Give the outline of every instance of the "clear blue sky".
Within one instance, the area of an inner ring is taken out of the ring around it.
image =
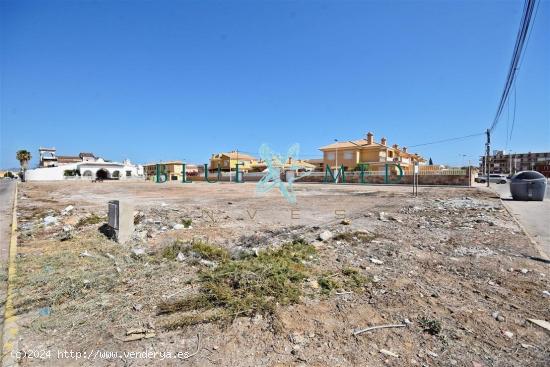
[[[26,147],[36,158],[38,146],[55,146],[60,154],[71,155],[87,150],[114,161],[128,158],[141,163],[157,160],[182,159],[199,163],[206,162],[211,153],[235,149],[255,153],[263,142],[282,152],[294,142],[300,143],[303,157],[321,156],[317,147],[339,140],[357,139],[372,130],[377,140],[384,134],[391,144],[411,145],[484,131],[492,122],[508,69],[524,2],[520,1],[423,1],[419,2],[359,1],[308,1],[298,2],[264,1],[1,1],[0,6],[1,46],[1,167],[16,167],[15,151]],[[509,147],[515,151],[550,151],[550,2],[541,2],[518,78],[516,123]],[[439,163],[460,164],[464,153],[476,162],[483,149],[483,136],[465,141],[411,149]],[[506,147],[506,127],[511,125],[506,110],[494,136],[494,149]]]

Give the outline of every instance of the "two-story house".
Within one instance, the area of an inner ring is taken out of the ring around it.
[[[354,170],[358,168],[360,164],[368,164],[368,171],[384,171],[387,163],[398,164],[405,170],[410,170],[415,162],[424,163],[425,161],[422,157],[416,154],[410,153],[406,147],[400,147],[396,144],[388,147],[386,138],[381,138],[379,143],[374,141],[374,135],[369,131],[364,139],[342,142],[338,141],[334,143],[319,148],[323,153],[323,161],[324,167],[329,167],[332,169],[340,168],[343,164],[345,170]]]

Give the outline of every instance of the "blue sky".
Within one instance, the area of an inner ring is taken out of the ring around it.
[[[317,148],[336,140],[358,139],[370,130],[377,140],[386,135],[390,144],[411,145],[484,131],[492,122],[508,69],[524,2],[520,1],[422,1],[418,2],[358,1],[108,1],[0,1],[1,134],[0,167],[16,167],[15,151],[26,147],[36,158],[38,146],[55,146],[60,154],[71,155],[87,150],[114,161],[128,158],[141,163],[158,160],[181,159],[199,163],[206,162],[211,153],[235,149],[255,154],[262,143],[270,143],[275,150],[284,151],[293,143],[300,142],[303,157],[321,156]],[[550,151],[550,2],[541,2],[516,84],[516,121],[508,148],[514,151]],[[460,164],[466,159],[476,161],[483,148],[483,136],[465,141],[411,148],[438,163]],[[505,148],[513,107],[512,99],[509,118],[507,107],[494,137],[494,148]]]

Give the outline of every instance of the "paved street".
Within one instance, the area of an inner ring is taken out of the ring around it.
[[[491,188],[497,192],[503,200],[504,205],[509,209],[524,227],[531,236],[542,248],[550,259],[550,188],[547,187],[545,200],[541,202],[539,201],[515,201],[511,199],[509,184],[491,184]]]
[[[16,181],[0,179],[0,306],[0,337],[2,333],[4,321],[4,306],[7,290],[7,262],[9,254],[9,246],[11,235],[11,227],[13,203]]]
[[[3,179],[0,182],[0,259],[3,264],[7,260],[9,253],[9,247],[11,224],[12,219],[13,197],[16,181]]]

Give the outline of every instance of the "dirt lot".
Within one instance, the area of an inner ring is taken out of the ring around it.
[[[540,256],[491,192],[481,189],[421,188],[418,198],[412,198],[409,187],[342,186],[306,184],[296,185],[297,205],[289,205],[277,191],[256,197],[254,184],[166,184],[107,182],[99,183],[61,182],[20,184],[18,216],[19,224],[18,284],[15,305],[19,315],[20,349],[28,354],[20,359],[22,365],[170,366],[175,365],[206,366],[382,366],[547,366],[550,362],[550,333],[526,319],[550,320],[550,265],[528,258]],[[99,231],[106,221],[108,200],[129,199],[135,206],[136,234],[127,245],[116,244]],[[386,324],[405,326],[353,334],[357,329]]]

